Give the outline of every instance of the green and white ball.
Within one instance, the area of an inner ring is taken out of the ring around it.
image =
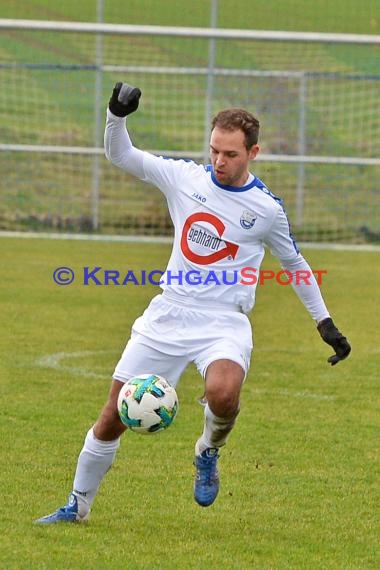
[[[118,410],[120,418],[123,424],[133,431],[142,434],[148,435],[157,433],[168,428],[174,420],[178,411],[179,403],[176,391],[165,378],[154,374],[146,374],[134,377],[124,384],[120,391],[118,399]]]

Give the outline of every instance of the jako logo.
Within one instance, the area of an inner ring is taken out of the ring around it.
[[[206,202],[206,198],[203,196],[195,192],[192,195],[192,197],[201,202],[201,203],[205,203]]]

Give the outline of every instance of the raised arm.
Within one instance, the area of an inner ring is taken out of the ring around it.
[[[114,165],[140,178],[144,178],[143,163],[143,158],[144,152],[134,147],[126,127],[126,116],[137,110],[141,93],[140,89],[120,82],[115,85],[109,102],[104,138],[104,145],[106,158]]]

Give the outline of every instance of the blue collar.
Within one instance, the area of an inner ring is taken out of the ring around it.
[[[213,169],[211,165],[207,165],[206,167],[206,171],[211,173],[211,178],[213,183],[218,187],[223,190],[225,190],[231,192],[244,192],[248,190],[249,190],[255,186],[256,182],[255,176],[254,175],[252,181],[247,184],[243,186],[238,186],[224,185],[219,182],[215,176]]]

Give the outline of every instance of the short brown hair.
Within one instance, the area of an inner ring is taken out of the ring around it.
[[[252,146],[258,143],[260,124],[257,118],[243,108],[229,108],[219,112],[212,120],[212,130],[216,127],[226,131],[242,130],[245,136],[245,145],[247,150],[250,150]]]

